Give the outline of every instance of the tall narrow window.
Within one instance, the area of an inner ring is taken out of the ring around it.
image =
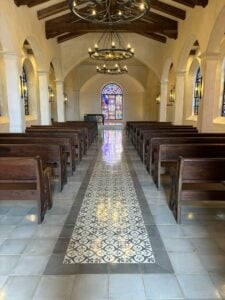
[[[198,68],[196,73],[195,82],[194,93],[193,110],[194,115],[198,115],[199,106],[199,102],[201,98],[201,90],[202,82],[202,78],[200,70],[200,68]]]
[[[103,87],[101,95],[101,102],[102,114],[104,114],[105,120],[122,120],[123,118],[123,93],[121,87],[114,83],[109,83]]]
[[[29,107],[28,90],[28,86],[27,75],[24,67],[23,66],[22,75],[21,77],[20,75],[21,85],[21,97],[24,102],[24,105],[25,115],[29,115]]]

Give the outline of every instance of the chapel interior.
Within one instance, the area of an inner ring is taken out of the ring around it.
[[[225,8],[225,0],[0,0],[0,300],[191,300],[225,300]]]

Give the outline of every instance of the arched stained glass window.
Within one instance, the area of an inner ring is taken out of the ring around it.
[[[28,84],[26,71],[24,67],[23,66],[22,72],[22,76],[20,76],[21,84],[21,97],[24,102],[24,105],[25,115],[29,115],[29,107],[28,90]]]
[[[199,102],[201,98],[201,92],[202,78],[200,68],[200,66],[197,70],[195,79],[194,94],[193,107],[193,111],[194,115],[198,115],[199,106]]]
[[[104,114],[105,120],[122,120],[123,118],[123,92],[121,88],[121,87],[114,83],[109,83],[104,86],[101,93],[101,104],[102,114]]]

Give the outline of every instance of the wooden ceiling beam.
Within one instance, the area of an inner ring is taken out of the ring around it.
[[[81,21],[81,19],[75,16],[74,15],[74,14],[70,12],[71,13],[65,14],[60,16],[46,21],[45,23],[47,27],[50,26],[54,26],[54,24],[61,23],[61,24],[64,23],[70,23],[78,21]]]
[[[151,12],[151,11],[147,13],[139,20],[144,20],[156,23],[160,23],[161,25],[161,23],[170,24],[176,26],[177,26],[178,22],[177,21],[161,15],[154,12]]]
[[[50,6],[46,8],[42,9],[37,12],[37,15],[39,20],[42,19],[49,17],[53,15],[64,11],[68,9],[68,1],[64,1]]]
[[[51,0],[14,0],[14,2],[17,6],[26,5],[29,7],[31,7],[42,4],[43,3],[50,1]]]
[[[193,0],[191,1],[195,4],[193,5],[203,6],[201,7],[206,7],[208,4],[208,0]]]
[[[48,39],[51,35],[51,34],[56,32],[59,34],[77,32],[85,33],[90,32],[101,32],[106,30],[106,28],[104,24],[95,24],[89,23],[77,22],[75,23],[54,23],[52,24],[46,23],[46,36]],[[111,27],[113,31],[126,32],[137,32],[135,31],[150,32],[159,31],[161,32],[170,30],[175,31],[177,31],[177,25],[171,24],[162,23],[158,24],[152,24],[137,22],[132,22],[134,23],[126,24],[121,24],[115,25]]]
[[[14,3],[18,6],[25,5],[29,5],[27,4],[31,1],[29,0],[14,0]]]
[[[172,16],[176,17],[176,18],[184,20],[186,16],[186,12],[185,11],[181,9],[165,3],[157,0],[152,0],[151,3],[151,7],[154,9]]]
[[[150,24],[137,22],[133,24],[128,24],[118,25],[113,27],[113,31],[118,32],[132,32],[142,34],[155,34],[164,35],[171,38],[176,39],[177,37],[177,25],[176,27],[166,24]],[[57,37],[61,35],[67,35],[71,34],[78,35],[87,33],[92,32],[104,32],[106,28],[100,24],[80,23],[68,23],[66,24],[60,24],[62,25],[53,24],[50,26],[46,27],[46,38],[48,39]]]
[[[195,4],[190,0],[173,0],[173,1],[178,3],[189,7],[194,8]]]

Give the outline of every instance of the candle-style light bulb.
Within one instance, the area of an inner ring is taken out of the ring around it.
[[[141,3],[139,7],[141,9],[139,10],[144,10],[145,8],[145,7],[144,3]]]

